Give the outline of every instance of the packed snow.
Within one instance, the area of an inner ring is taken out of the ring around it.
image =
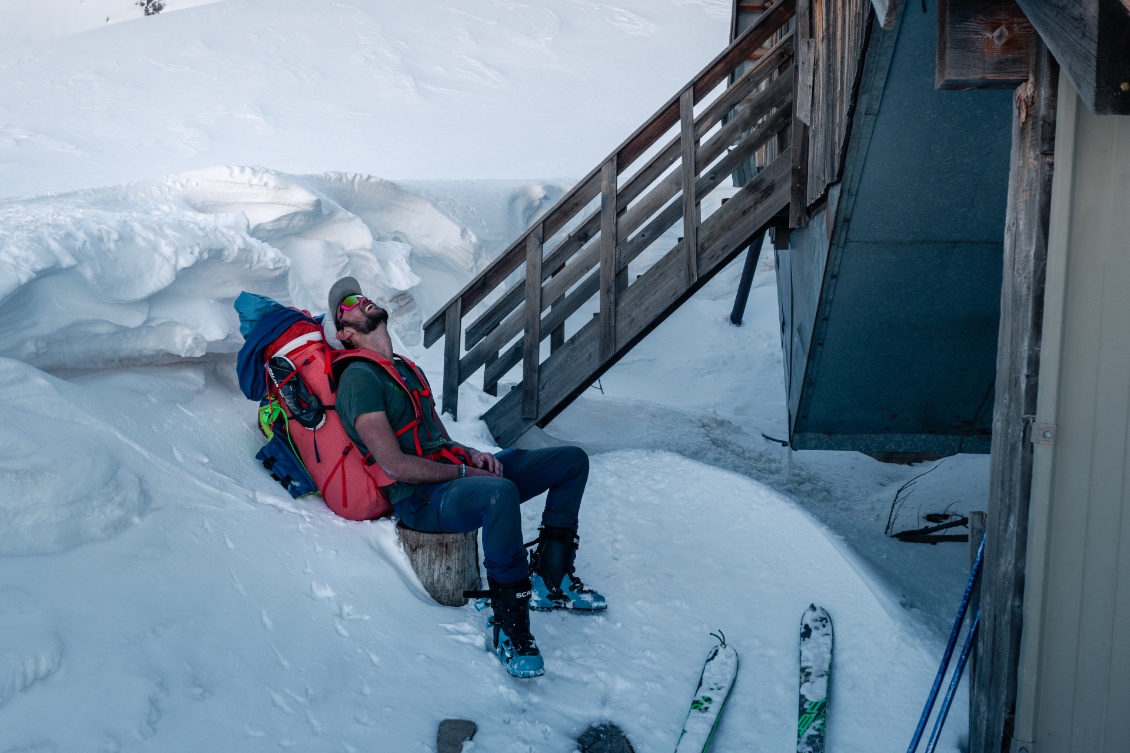
[[[9,47],[0,53],[0,216],[0,685],[0,753],[66,751],[434,751],[440,719],[474,719],[480,731],[464,751],[573,751],[584,727],[607,720],[624,728],[638,752],[673,750],[717,629],[740,656],[740,671],[711,749],[785,751],[796,745],[799,619],[812,602],[831,612],[836,638],[828,730],[829,748],[849,753],[904,749],[914,729],[968,571],[968,547],[898,544],[884,532],[920,526],[922,514],[983,508],[988,458],[962,455],[912,467],[887,465],[854,453],[791,452],[779,442],[787,433],[772,254],[764,253],[742,327],[728,322],[741,262],[723,272],[529,443],[567,440],[589,450],[593,466],[582,512],[578,573],[610,600],[604,614],[534,613],[532,627],[547,662],[544,678],[515,681],[485,647],[484,612],[435,605],[412,573],[390,519],[358,523],[338,519],[316,498],[293,500],[253,459],[263,440],[235,378],[235,353],[242,343],[232,300],[244,289],[320,313],[330,284],[349,273],[390,307],[396,346],[441,384],[442,348],[423,349],[420,324],[673,92],[726,44],[729,0],[530,0],[315,3],[301,0],[182,2],[151,18],[116,0],[126,23],[88,23],[62,0],[29,6],[0,0]],[[494,446],[480,416],[493,401],[472,379],[461,388],[459,421],[447,420],[459,442]],[[939,750],[965,749],[966,699],[960,695]],[[528,539],[535,534],[541,501],[524,509]]]

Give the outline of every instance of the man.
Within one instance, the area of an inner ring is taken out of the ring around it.
[[[363,453],[368,451],[394,483],[387,489],[398,518],[408,527],[425,532],[468,532],[481,528],[491,602],[494,648],[509,673],[519,678],[543,675],[543,661],[530,630],[529,609],[568,608],[589,611],[605,609],[605,598],[582,583],[574,570],[579,508],[588,473],[588,457],[576,446],[529,451],[508,449],[495,455],[453,442],[436,412],[426,380],[414,365],[393,354],[387,311],[363,296],[357,280],[347,276],[333,284],[328,301],[339,339],[344,345],[391,361],[405,383],[403,387],[378,365],[362,359],[350,363],[340,376],[335,404],[348,435]],[[522,539],[520,503],[549,490],[533,561],[528,564]]]

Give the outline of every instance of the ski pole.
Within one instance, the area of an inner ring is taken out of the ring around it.
[[[982,564],[985,545],[985,536],[983,536],[979,546],[956,618],[943,655],[939,669],[929,694],[922,714],[915,731],[907,753],[915,753],[919,744],[935,702],[955,647],[969,604],[974,587]]]
[[[979,625],[980,608],[978,608],[972,620],[966,640],[958,659],[950,685],[944,698],[933,730],[926,749],[926,753],[934,753],[937,746],[939,736],[947,716],[976,636]]]

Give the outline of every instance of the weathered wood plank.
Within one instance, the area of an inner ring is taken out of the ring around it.
[[[1058,68],[1043,43],[1034,41],[1030,82],[1019,88],[1013,116],[1013,134],[1004,245],[1003,275],[992,439],[985,561],[982,583],[980,632],[977,639],[978,665],[972,690],[974,711],[970,726],[970,750],[974,753],[997,753],[1008,746],[1016,698],[1017,671],[1023,615],[1024,574],[1032,477],[1032,450],[1025,417],[1036,412],[1054,149],[1054,131]]]
[[[516,310],[510,313],[499,326],[462,357],[459,366],[459,372],[465,378],[473,374],[508,343],[522,330],[524,323],[524,311]]]
[[[519,340],[503,352],[497,354],[491,359],[486,362],[484,369],[484,384],[494,387],[497,393],[497,383],[507,372],[522,360],[524,349],[524,340]]]
[[[602,357],[607,358],[615,351],[615,345],[618,287],[616,283],[617,271],[616,247],[617,243],[616,213],[617,161],[614,155],[604,166],[602,177],[602,197],[600,251],[600,350]]]
[[[938,39],[936,50],[936,71],[935,88],[940,89],[964,89],[1015,88],[1028,80],[1030,49],[1035,32],[1015,0],[938,0],[937,17]]]
[[[696,120],[695,131],[696,138],[700,138],[747,98],[764,82],[768,80],[779,69],[794,58],[794,35],[790,31],[770,49],[756,65],[750,67],[721,95],[704,110]]]
[[[466,328],[465,343],[466,348],[472,348],[501,324],[510,313],[524,300],[525,284],[524,280],[515,284],[477,319]],[[551,251],[544,258],[542,272],[543,281],[561,270],[562,266],[599,231],[600,214],[599,209],[592,213],[576,228],[572,231]],[[554,299],[543,295],[543,304]]]
[[[522,405],[523,417],[536,418],[538,414],[538,391],[540,360],[542,293],[542,233],[545,226],[540,222],[527,237],[526,281],[525,302],[525,327],[523,361],[523,401]]]
[[[574,257],[562,271],[544,286],[544,301],[549,301],[557,305],[563,295],[585,275],[599,264],[601,256],[601,244],[597,241],[589,244],[581,253]]]
[[[484,337],[492,332],[505,318],[509,314],[522,303],[525,292],[525,283],[524,279],[510,288],[493,304],[473,322],[466,326],[464,335],[465,347],[470,349],[476,346]]]
[[[1095,114],[1130,114],[1130,10],[1120,0],[1017,0],[1018,4],[1090,109]]]
[[[792,169],[789,225],[792,229],[804,226],[807,214],[808,140],[808,125],[812,118],[813,70],[816,47],[811,35],[811,0],[799,0],[794,31],[798,53],[794,70],[794,114],[790,133]]]
[[[562,324],[556,327],[552,328],[550,338],[550,345],[551,353],[560,348],[565,343],[565,330],[563,322]]]
[[[774,5],[759,17],[756,23],[739,36],[730,47],[712,62],[694,81],[694,100],[696,104],[726,78],[742,63],[751,57],[754,51],[762,47],[771,40],[778,30],[789,22],[795,14],[796,0],[778,0]],[[677,96],[673,101],[677,105]]]
[[[814,40],[806,36],[797,40],[798,50],[795,89],[796,116],[800,122],[807,126],[811,123],[813,106],[812,101],[814,84],[813,80],[816,49]],[[798,24],[800,18],[798,14]]]
[[[496,351],[487,357],[484,367],[483,391],[487,394],[492,396],[497,397],[497,388],[498,378],[492,380],[488,378],[493,366],[498,360],[499,354]]]
[[[457,417],[459,384],[461,384],[459,365],[460,361],[460,348],[461,330],[460,326],[461,312],[459,299],[454,299],[448,305],[445,315],[446,330],[448,334],[445,339],[445,350],[444,354],[445,364],[443,383],[443,411],[451,414],[453,418]]]
[[[761,147],[785,128],[791,118],[787,107],[780,107],[742,142],[699,179],[696,185],[696,193],[700,196],[708,195]],[[673,201],[661,211],[641,230],[621,245],[619,259],[622,268],[637,257],[679,220],[681,208],[681,201]],[[621,227],[627,224],[622,220]]]
[[[863,0],[811,0],[811,21],[813,60],[811,111],[807,131],[807,205],[811,206],[825,194],[829,185],[838,181],[848,134],[848,115],[855,100],[855,85],[863,58],[862,52],[870,23],[871,7]],[[790,210],[790,219],[795,221],[794,212]]]
[[[682,160],[681,175],[685,270],[687,285],[691,284],[698,278],[697,257],[697,234],[699,207],[695,186],[697,174],[696,161],[697,142],[694,133],[693,91],[687,88],[680,99]]]
[[[696,170],[700,171],[709,165],[734,144],[743,131],[750,131],[735,149],[748,157],[775,134],[783,116],[779,113],[772,114],[765,122],[755,126],[772,108],[781,108],[788,100],[791,90],[790,81],[779,77],[753,99],[749,106],[743,109],[699,149],[696,161]],[[619,221],[618,230],[622,238],[629,237],[678,193],[681,185],[681,174],[672,174],[660,182],[625,213]],[[699,185],[696,189],[700,197],[709,192]],[[658,232],[664,232],[671,225],[667,222]],[[736,169],[735,165],[726,172],[725,178]],[[717,172],[720,165],[714,165],[711,172]],[[731,158],[725,164],[733,163]]]

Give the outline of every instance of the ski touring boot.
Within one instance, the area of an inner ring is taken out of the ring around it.
[[[529,605],[531,594],[531,584],[528,579],[516,584],[501,585],[488,578],[490,589],[489,599],[493,614],[487,621],[487,628],[493,628],[492,647],[508,673],[516,678],[529,678],[544,675],[544,663],[530,629]]]
[[[574,569],[575,557],[580,539],[576,532],[565,528],[543,526],[536,542],[537,546],[531,558],[531,573],[532,595],[530,608],[542,611],[557,609],[571,609],[581,611],[597,611],[606,609],[607,603],[601,594],[586,586],[576,574]]]

